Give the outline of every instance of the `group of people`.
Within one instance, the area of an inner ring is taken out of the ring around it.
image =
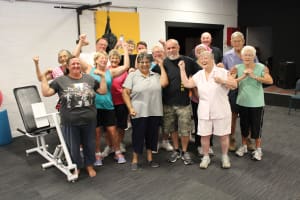
[[[132,142],[133,152],[131,164],[131,169],[136,170],[141,167],[139,161],[145,146],[147,163],[151,168],[159,167],[159,163],[154,160],[152,154],[157,151],[159,144],[170,152],[168,161],[173,163],[180,159],[186,165],[193,164],[192,155],[187,151],[192,131],[192,116],[195,123],[195,140],[199,153],[203,156],[199,166],[203,169],[207,168],[211,161],[213,135],[219,136],[222,154],[221,164],[222,168],[230,168],[231,164],[228,151],[235,151],[236,156],[242,156],[250,150],[251,138],[256,140],[253,155],[254,160],[262,160],[261,140],[264,104],[264,96],[262,84],[272,84],[273,80],[266,65],[258,63],[255,47],[249,46],[244,46],[245,41],[242,33],[237,31],[231,35],[231,41],[232,49],[224,54],[216,47],[211,46],[212,40],[211,34],[206,32],[201,35],[200,42],[189,56],[179,55],[180,45],[176,39],[160,40],[160,44],[152,47],[152,54],[148,54],[147,45],[144,41],[136,44],[137,54],[133,55],[132,50],[136,47],[132,39],[127,42],[119,41],[115,48],[107,54],[106,49],[108,42],[103,38],[96,40],[96,51],[91,53],[81,53],[81,48],[89,43],[85,34],[80,36],[78,44],[72,53],[66,50],[59,51],[58,60],[61,66],[52,70],[48,70],[44,73],[40,73],[38,56],[33,58],[36,68],[37,77],[41,82],[42,94],[46,96],[59,95],[59,108],[61,119],[62,131],[72,158],[79,168],[85,167],[90,177],[94,177],[96,173],[93,166],[101,166],[103,158],[114,152],[114,157],[118,163],[125,163],[123,140],[129,117],[132,125]],[[235,132],[236,120],[239,115],[242,138],[242,143],[240,147],[236,147]],[[105,139],[106,147],[102,153],[100,148],[102,131],[106,132]],[[122,50],[122,56],[118,50],[120,46]],[[161,133],[162,143],[158,142]],[[168,141],[171,137],[172,145]]]

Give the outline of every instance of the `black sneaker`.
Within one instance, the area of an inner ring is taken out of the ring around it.
[[[172,151],[168,159],[168,161],[173,163],[177,161],[177,158],[178,160],[181,156],[181,152],[179,152],[175,150],[176,151]]]
[[[148,165],[153,168],[156,168],[160,166],[159,163],[158,163],[154,161],[148,161]]]
[[[139,166],[138,168],[138,163],[131,163],[131,170],[134,171],[138,170]]]
[[[189,153],[190,152],[185,152],[182,156],[181,158],[183,161],[185,165],[189,165],[193,164],[193,162]]]

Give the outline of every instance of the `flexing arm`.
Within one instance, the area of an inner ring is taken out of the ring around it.
[[[41,89],[43,96],[47,97],[51,96],[55,94],[55,90],[51,88],[50,87],[48,81],[46,77],[47,77],[47,75],[52,73],[52,70],[47,70],[43,75],[42,73],[41,80]]]
[[[216,77],[214,78],[215,82],[222,85],[227,88],[232,89],[238,88],[237,87],[237,80],[234,79],[230,74],[231,73],[228,73],[227,78],[228,79],[223,79],[220,77]]]
[[[107,86],[105,78],[105,73],[97,69],[94,71],[94,74],[99,75],[101,77],[100,86],[97,90],[96,92],[100,94],[105,94],[107,91]]]
[[[184,87],[188,88],[192,88],[196,87],[196,85],[193,80],[192,78],[187,78],[186,72],[185,69],[185,63],[182,59],[181,61],[179,61],[178,65],[180,69],[181,80],[183,85],[184,85]]]
[[[160,83],[163,88],[167,86],[169,83],[167,74],[163,64],[163,60],[161,58],[157,58],[157,62],[160,68],[161,74],[160,79]]]

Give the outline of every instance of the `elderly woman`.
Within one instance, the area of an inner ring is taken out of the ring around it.
[[[83,62],[84,67],[86,68],[85,72],[89,74],[95,78],[95,80],[101,81],[101,77],[95,75],[93,71],[100,71],[105,74],[105,78],[107,87],[107,94],[96,94],[95,102],[97,110],[97,117],[96,140],[96,159],[95,166],[102,166],[102,157],[107,157],[112,151],[116,152],[114,157],[118,164],[126,163],[126,159],[120,150],[120,146],[118,134],[117,129],[117,121],[111,91],[113,78],[117,77],[127,71],[129,67],[128,52],[126,43],[121,43],[124,50],[125,58],[124,65],[114,68],[107,68],[108,56],[105,51],[100,51],[95,54],[94,58],[94,62],[95,66],[90,65]],[[112,145],[112,148],[107,146],[102,154],[100,152],[101,126],[107,131],[108,137]]]
[[[191,101],[193,116],[194,123],[195,137],[195,146],[197,147],[198,155],[202,156],[203,154],[203,150],[201,146],[201,138],[198,134],[197,136],[198,124],[198,114],[197,114],[199,99],[199,95],[197,91],[197,88],[193,88],[192,90]],[[198,64],[200,69],[202,69],[200,62],[200,55],[203,51],[207,51],[212,52],[212,49],[204,44],[200,44],[195,47],[195,49],[196,63]],[[210,138],[210,143],[209,154],[212,155],[214,154],[212,147],[213,145],[213,137]]]
[[[63,135],[73,161],[79,168],[82,168],[84,164],[90,177],[96,176],[96,172],[93,167],[95,160],[94,152],[95,148],[96,109],[95,106],[95,91],[98,93],[103,94],[107,91],[105,79],[105,75],[98,70],[94,72],[96,76],[101,76],[100,88],[98,83],[94,78],[89,75],[81,73],[80,59],[74,57],[70,57],[67,68],[69,73],[67,75],[61,76],[55,79],[49,85],[47,78],[52,72],[52,70],[47,70],[43,75],[41,79],[41,88],[43,96],[51,96],[58,92],[61,102],[60,112]],[[80,143],[85,147],[83,151],[85,159],[83,165],[80,153]]]
[[[152,156],[152,151],[156,151],[157,147],[159,127],[163,113],[162,102],[162,87],[164,87],[168,84],[168,80],[162,61],[159,65],[161,71],[161,75],[150,71],[151,61],[151,55],[144,53],[140,53],[137,58],[138,70],[135,71],[129,74],[123,85],[123,98],[129,111],[131,117],[132,129],[132,136],[133,156],[131,166],[132,170],[138,170],[138,155],[143,153],[144,142],[147,150],[147,160],[150,167],[159,167],[159,164],[153,161]]]
[[[242,61],[243,59],[243,64],[238,64],[232,69],[232,73],[237,76],[238,88],[238,96],[236,101],[239,106],[240,124],[241,131],[242,137],[242,146],[236,151],[236,155],[242,157],[247,151],[247,140],[250,129],[251,134],[251,138],[255,139],[255,143],[256,149],[253,153],[253,160],[261,160],[263,154],[261,148],[261,134],[263,121],[264,105],[265,105],[264,98],[264,93],[262,84],[272,84],[273,80],[271,76],[267,67],[260,63],[255,63],[256,51],[254,47],[250,46],[245,46],[241,51]]]
[[[197,134],[201,136],[201,143],[204,155],[200,164],[200,168],[206,169],[210,163],[209,150],[210,142],[210,138],[212,134],[220,136],[221,147],[222,151],[222,168],[231,168],[230,160],[228,154],[229,138],[231,123],[231,112],[227,94],[228,94],[229,89],[236,88],[237,84],[235,80],[230,75],[228,71],[222,68],[217,67],[214,62],[214,57],[212,53],[208,51],[203,51],[198,58],[203,69],[191,77],[189,79],[186,75],[184,61],[180,61],[178,65],[180,68],[181,79],[184,87],[189,88],[197,87],[199,96],[198,117],[198,132]]]

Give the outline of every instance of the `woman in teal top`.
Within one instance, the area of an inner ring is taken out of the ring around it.
[[[255,139],[256,150],[253,153],[253,159],[258,160],[262,160],[261,140],[261,136],[263,117],[263,113],[265,104],[264,97],[263,84],[273,84],[273,80],[271,76],[267,67],[260,63],[255,63],[254,60],[256,56],[256,51],[254,47],[250,46],[246,46],[242,49],[241,53],[243,64],[236,65],[232,72],[237,77],[238,85],[238,92],[237,103],[239,106],[240,121],[240,125],[242,137],[242,146],[236,151],[236,155],[242,157],[247,151],[247,140],[249,133],[249,129],[251,134],[251,138]]]
[[[94,76],[95,72],[100,71],[105,74],[105,78],[107,86],[107,93],[103,95],[96,95],[95,103],[97,110],[97,116],[96,139],[96,159],[95,166],[102,166],[102,157],[104,157],[103,153],[101,154],[100,147],[101,141],[100,143],[101,135],[101,127],[104,127],[107,132],[108,139],[111,143],[112,149],[115,153],[115,158],[119,164],[125,163],[126,161],[120,150],[120,144],[118,141],[118,137],[116,127],[116,119],[114,107],[112,99],[111,91],[112,79],[120,75],[129,69],[129,62],[127,57],[125,57],[124,65],[117,68],[107,68],[108,57],[107,52],[101,51],[96,53],[94,57],[95,67],[83,62],[83,66],[86,70],[84,71],[89,74],[99,81],[99,76]],[[127,44],[122,42],[122,46],[125,54],[127,54]]]

